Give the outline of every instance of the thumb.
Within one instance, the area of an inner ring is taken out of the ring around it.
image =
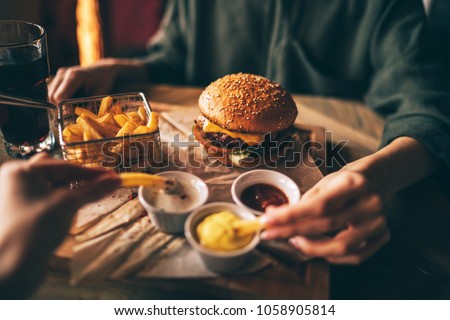
[[[87,203],[95,201],[105,196],[120,187],[121,181],[117,174],[113,174],[107,173],[97,178],[85,182],[85,184],[80,188],[74,190],[73,195],[76,199],[79,202],[83,205]]]
[[[85,181],[84,185],[72,190],[65,189],[62,200],[68,204],[66,205],[77,206],[76,210],[77,209],[88,203],[95,201],[105,196],[120,187],[120,179],[117,174],[106,173],[96,178]]]

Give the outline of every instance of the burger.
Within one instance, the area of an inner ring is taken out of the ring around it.
[[[210,84],[199,97],[199,104],[200,114],[193,127],[194,136],[206,149],[208,153],[227,165],[242,167],[256,167],[266,165],[274,165],[284,153],[287,144],[283,142],[290,140],[294,131],[293,124],[298,113],[297,108],[291,96],[281,85],[261,76],[251,74],[239,73],[225,76]]]

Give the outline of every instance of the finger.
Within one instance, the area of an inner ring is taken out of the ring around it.
[[[46,177],[56,186],[63,185],[67,185],[74,180],[88,180],[93,179],[101,175],[107,174],[114,178],[119,179],[117,174],[113,170],[102,168],[86,168],[79,165],[67,163],[61,160],[53,159],[43,159],[38,162],[29,163],[29,172],[40,174]]]
[[[67,70],[66,68],[59,68],[55,76],[51,82],[49,83],[48,90],[49,101],[55,104],[58,102],[56,100],[55,102],[54,96],[56,91],[59,87],[64,78],[64,75]]]
[[[371,219],[382,210],[382,201],[378,195],[371,195],[361,199],[359,202],[333,214],[334,215],[328,215],[324,217],[314,217],[302,220],[296,224],[296,234],[320,234],[342,230],[344,228],[350,223],[359,223],[367,219]]]
[[[64,77],[53,95],[53,99],[58,103],[62,100],[67,99],[73,96],[76,91],[82,86],[83,82],[78,69],[70,69],[65,72]]]
[[[338,233],[335,237],[328,239],[318,239],[302,236],[297,236],[290,239],[290,244],[301,251],[310,256],[320,257],[329,256],[340,256],[347,255],[359,249],[364,242],[368,239],[384,232],[387,228],[384,217],[382,215],[356,226],[351,227]]]
[[[56,203],[61,202],[68,206],[72,208],[78,209],[85,204],[95,201],[101,198],[110,193],[116,189],[120,187],[120,181],[118,178],[106,173],[90,181],[79,188],[72,190],[65,188],[61,188],[56,194],[55,192],[54,200]]]
[[[367,179],[361,174],[354,172],[337,172],[335,176],[325,178],[316,186],[320,189],[315,195],[307,198],[308,202],[310,201],[314,203],[326,203],[326,209],[335,209],[344,205],[348,202],[358,198],[362,195],[366,194],[369,190],[369,185]]]
[[[333,213],[341,207],[348,205],[351,200],[357,199],[367,193],[369,188],[365,178],[360,174],[346,172],[335,176],[314,187],[308,192],[312,192],[315,196],[310,196],[301,199],[297,205],[293,206],[289,206],[271,207],[267,209],[266,214],[262,217],[261,222],[265,225],[282,225],[287,224],[308,216],[324,216]]]
[[[28,164],[32,164],[40,162],[44,160],[52,159],[52,158],[49,154],[45,152],[41,152],[33,156],[28,160]]]
[[[321,189],[320,185],[316,185],[310,189],[302,195],[302,200],[306,200],[310,199],[314,197],[319,193]]]
[[[360,264],[369,258],[390,240],[390,233],[387,229],[386,231],[368,241],[366,245],[358,250],[359,251],[349,255],[341,256],[336,256],[324,257],[329,262],[335,264],[347,264],[356,265]]]
[[[309,235],[322,234],[329,232],[338,231],[347,226],[348,223],[353,222],[359,222],[365,219],[371,219],[373,215],[380,212],[382,206],[380,197],[376,195],[371,195],[362,199],[357,203],[344,210],[333,215],[314,217],[307,217],[301,220],[298,220],[293,223],[289,223],[282,225],[267,225],[265,235],[263,236],[268,237],[264,240],[269,240],[277,238],[287,238],[297,234]]]
[[[120,187],[120,178],[106,174],[85,184],[84,186],[73,191],[72,198],[75,198],[78,203],[82,205],[99,199],[115,190]]]
[[[340,249],[344,253],[348,253],[354,250],[358,250],[365,243],[371,238],[376,236],[384,232],[388,229],[384,215],[379,215],[369,220],[365,220],[362,222],[354,225],[350,225],[345,231],[340,233],[335,236],[337,242],[342,244]]]
[[[317,215],[317,211],[321,209],[316,208],[309,203],[306,203],[301,201],[295,205],[288,205],[288,204],[276,207],[268,207],[264,215],[260,219],[261,223],[266,226],[280,226],[288,224],[309,216],[313,215]]]

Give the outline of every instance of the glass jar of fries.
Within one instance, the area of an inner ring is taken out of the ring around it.
[[[60,142],[64,159],[69,162],[76,163],[86,167],[94,167],[98,166],[111,168],[119,172],[149,172],[156,171],[161,162],[161,151],[158,121],[158,115],[152,111],[145,97],[142,93],[117,94],[116,95],[64,100],[59,104],[59,126]]]

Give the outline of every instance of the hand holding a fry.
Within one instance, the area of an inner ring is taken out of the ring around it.
[[[120,185],[120,179],[112,170],[84,168],[51,158],[43,153],[27,161],[13,161],[3,164],[0,170],[0,178],[2,182],[0,186],[0,243],[0,299],[3,293],[10,298],[22,298],[30,293],[33,288],[38,284],[49,256],[66,234],[73,216],[78,209],[86,203],[94,201],[111,192]],[[72,181],[81,179],[85,182],[83,187],[71,190],[68,186]]]

